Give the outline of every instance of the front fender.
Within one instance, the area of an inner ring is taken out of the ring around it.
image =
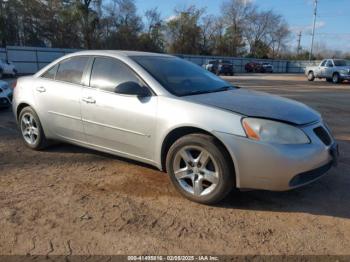
[[[157,126],[155,146],[155,162],[161,166],[162,150],[163,143],[168,134],[177,128],[186,127],[194,128],[202,130],[215,136],[215,132],[219,132],[246,137],[246,135],[241,124],[242,116],[231,112],[213,107],[203,105],[189,102],[180,99],[160,96],[158,106]]]

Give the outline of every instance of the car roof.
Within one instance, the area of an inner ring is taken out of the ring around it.
[[[125,56],[129,57],[134,56],[155,56],[174,57],[172,56],[167,54],[159,53],[146,52],[136,51],[116,50],[89,50],[85,51],[80,51],[73,53],[72,52],[72,56],[85,55],[110,55]]]

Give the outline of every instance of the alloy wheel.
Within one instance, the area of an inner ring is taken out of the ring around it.
[[[21,119],[21,129],[23,137],[28,144],[31,145],[35,145],[38,140],[39,136],[39,129],[35,119],[32,114],[28,113],[24,113]]]
[[[187,192],[196,196],[202,196],[210,194],[217,186],[219,182],[219,170],[218,165],[216,161],[213,157],[207,150],[202,147],[198,146],[185,146],[178,151],[175,156],[173,162],[174,173],[175,177],[182,189],[183,189]]]

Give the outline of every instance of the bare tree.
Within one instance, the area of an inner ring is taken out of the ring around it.
[[[190,8],[179,10],[175,10],[176,15],[174,18],[167,22],[168,49],[171,53],[194,54],[200,54],[201,30],[199,25],[199,21],[204,11],[203,9],[198,9],[194,6],[188,7]]]
[[[212,15],[208,15],[203,17],[202,18],[200,22],[201,34],[201,54],[207,55],[212,54],[214,49],[215,49],[215,42],[216,44],[215,37],[217,32],[217,28],[216,26],[217,18]]]
[[[269,32],[267,37],[269,42],[268,44],[271,49],[271,54],[272,58],[275,58],[280,56],[282,51],[287,48],[286,47],[286,42],[289,38],[291,33],[287,24],[281,17],[277,22],[275,26],[271,27],[271,29]]]
[[[244,0],[228,0],[223,3],[221,8],[226,27],[226,41],[231,55],[236,56],[242,54],[244,51],[245,43],[243,38],[246,25],[249,20],[248,18],[252,16],[252,15],[256,13],[256,7],[250,1]]]

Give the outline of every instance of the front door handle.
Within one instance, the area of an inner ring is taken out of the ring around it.
[[[93,104],[96,103],[96,100],[91,97],[85,97],[81,99],[83,100],[81,101],[83,101],[89,104]]]
[[[41,93],[44,92],[46,92],[46,89],[45,88],[41,86],[42,87],[37,87],[36,90]]]

